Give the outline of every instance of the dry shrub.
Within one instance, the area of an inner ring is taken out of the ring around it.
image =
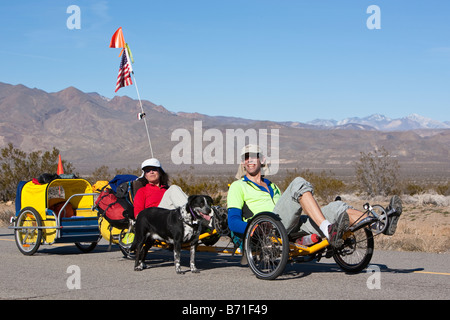
[[[15,215],[15,209],[13,204],[11,203],[13,202],[8,202],[7,204],[3,204],[0,209],[0,227],[5,227],[9,225],[10,218]]]
[[[321,171],[320,173],[315,173],[310,170],[305,170],[299,173],[296,169],[292,171],[287,170],[284,179],[280,181],[273,181],[278,185],[283,192],[296,177],[302,177],[313,185],[314,189],[314,193],[316,197],[324,203],[328,203],[334,200],[336,196],[341,194],[345,190],[346,186],[342,181],[335,178],[332,172]]]
[[[398,161],[390,155],[390,154],[383,146],[381,148],[372,152],[366,153],[360,152],[360,161],[355,163],[356,179],[362,191],[371,196],[392,194],[395,189],[398,182],[398,172],[400,167]]]
[[[438,253],[450,251],[450,211],[449,207],[450,201],[450,196],[445,196],[437,194],[421,194],[412,196],[403,196],[403,214],[399,221],[397,231],[394,236],[390,237],[382,235],[376,237],[376,247],[382,249],[391,250],[412,251],[433,252]]]
[[[210,177],[202,176],[195,176],[191,173],[183,172],[171,178],[171,184],[177,185],[188,195],[195,195],[199,194],[208,195],[212,197],[214,205],[219,205],[226,206],[226,195],[228,188],[228,184],[231,182],[229,177],[225,177],[217,176],[212,179]]]
[[[410,196],[406,195],[401,196],[403,203],[403,213],[399,221],[396,233],[392,236],[381,235],[375,236],[375,250],[381,250],[414,251],[439,253],[446,252],[450,252],[450,198],[434,193]],[[384,207],[389,203],[390,197],[379,196],[371,198],[355,194],[342,194],[342,199],[351,205],[356,209],[361,210],[364,203],[368,201],[371,205],[378,204]]]
[[[417,194],[410,196],[403,196],[402,198],[404,203],[414,204],[424,206],[430,205],[438,207],[450,207],[450,196],[447,196],[439,194],[432,193],[428,193],[426,194]]]
[[[435,188],[437,193],[441,195],[448,196],[450,196],[450,182],[449,182],[445,184],[437,185]]]
[[[380,235],[376,237],[376,249],[390,250],[407,251],[433,252],[436,253],[448,252],[450,249],[449,233],[450,235],[450,226],[435,224],[431,225],[418,221],[400,220],[397,231],[394,236],[390,236]]]

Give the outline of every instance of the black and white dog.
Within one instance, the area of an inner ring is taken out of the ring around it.
[[[211,228],[213,220],[212,197],[201,195],[188,196],[188,201],[185,206],[172,210],[156,207],[148,208],[140,212],[136,220],[135,229],[135,237],[132,245],[129,251],[135,251],[135,271],[142,271],[145,267],[145,258],[149,249],[153,246],[155,239],[166,243],[173,244],[174,258],[176,273],[182,274],[180,263],[180,256],[182,243],[190,242],[190,266],[191,272],[195,273],[200,272],[196,269],[195,262],[195,249],[202,229]]]

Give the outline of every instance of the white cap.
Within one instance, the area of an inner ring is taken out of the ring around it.
[[[255,154],[259,154],[259,160],[260,158],[262,168],[261,169],[263,175],[270,175],[270,169],[267,162],[265,157],[261,149],[258,145],[250,144],[245,146],[244,146],[241,151],[241,157],[243,157],[246,153]],[[242,178],[246,173],[245,167],[244,166],[242,162],[241,164],[239,164],[238,170],[235,177],[238,179]]]
[[[245,146],[244,146],[241,151],[241,157],[245,155],[247,153],[255,154],[259,154],[262,159],[264,156],[262,152],[260,147],[258,145],[250,144]]]
[[[142,169],[149,166],[156,167],[162,168],[161,167],[160,161],[155,158],[151,158],[146,160],[141,164],[141,169]]]

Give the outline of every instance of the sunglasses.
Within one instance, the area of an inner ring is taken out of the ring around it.
[[[259,153],[245,153],[243,157],[244,160],[248,160],[250,157],[260,159],[260,157]]]
[[[144,173],[147,173],[152,171],[155,172],[159,172],[159,168],[157,167],[146,167],[144,168],[143,169]]]

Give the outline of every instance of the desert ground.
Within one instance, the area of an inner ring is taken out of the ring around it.
[[[411,196],[402,195],[403,208],[403,212],[398,225],[396,233],[392,236],[378,235],[375,239],[375,248],[386,250],[411,251],[429,252],[436,253],[450,253],[450,197],[446,196],[430,194],[423,194]],[[378,204],[385,206],[389,203],[389,199],[381,197],[367,200],[362,200],[353,195],[343,195],[342,198],[357,209],[362,209],[363,203]]]

